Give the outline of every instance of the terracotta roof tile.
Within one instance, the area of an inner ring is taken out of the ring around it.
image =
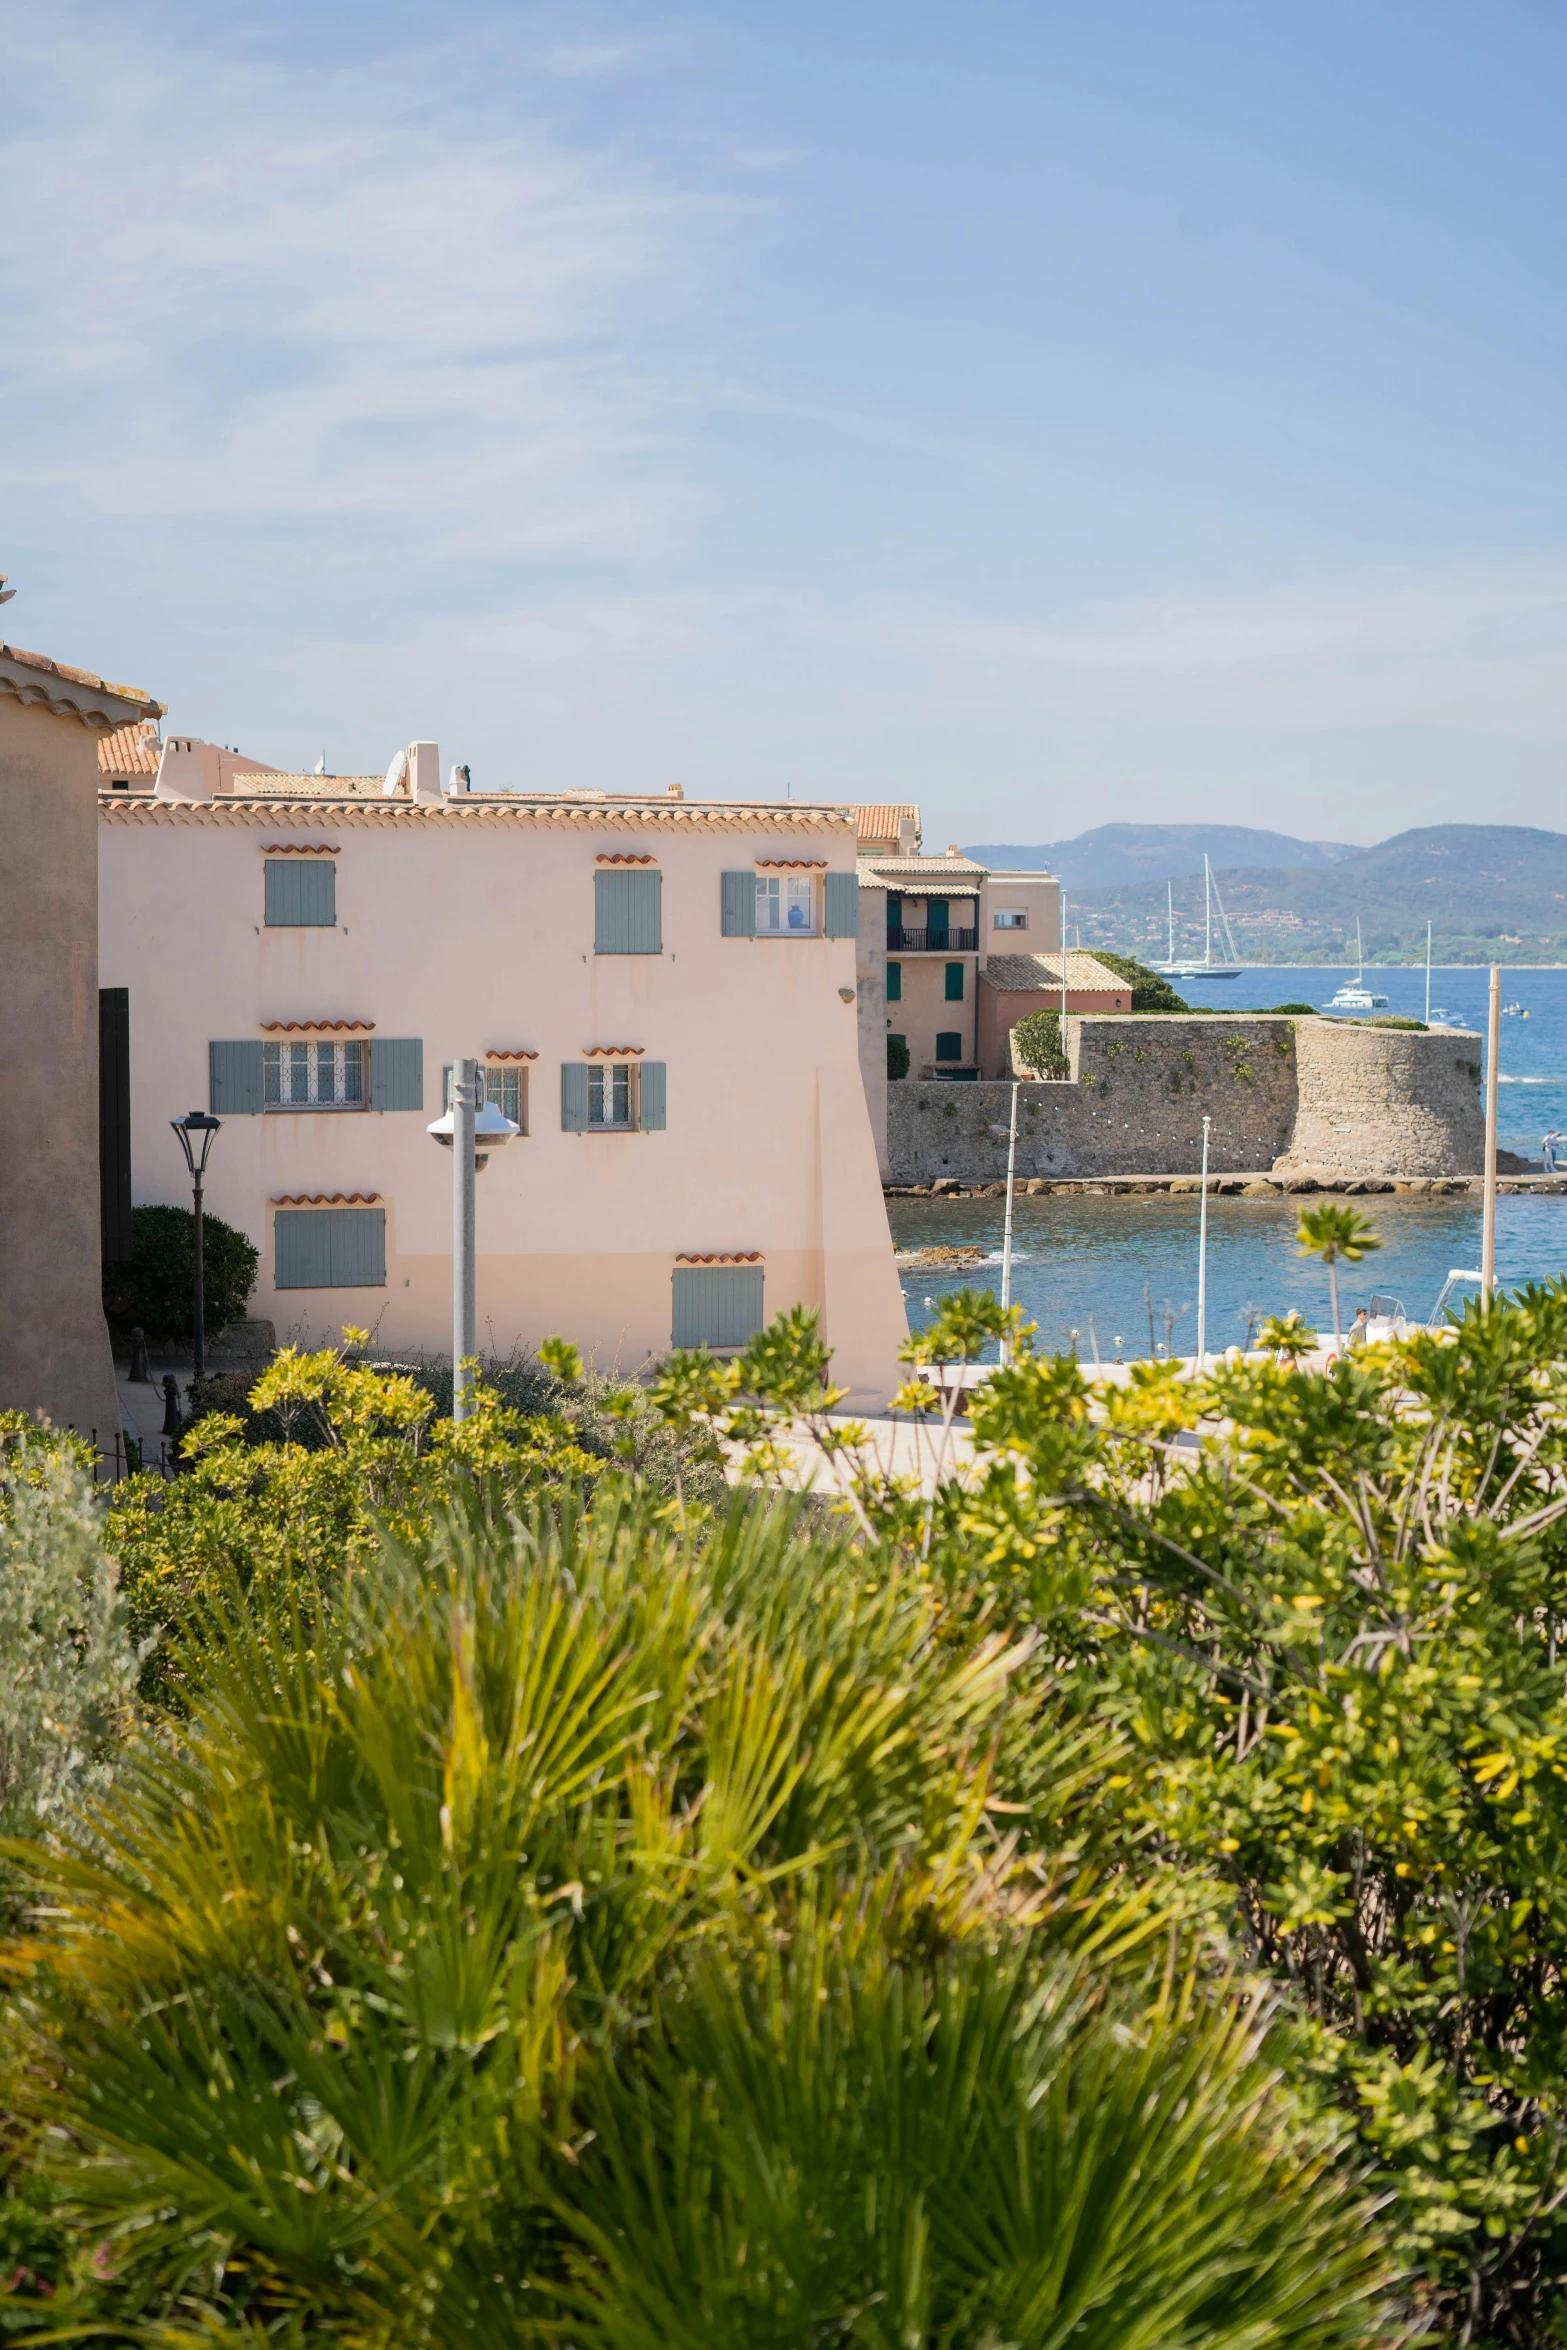
[[[981,975],[1001,992],[1034,991],[1061,986],[1061,959],[1059,953],[989,955]],[[1069,991],[1130,993],[1130,983],[1086,952],[1069,951],[1066,958],[1066,983]]]
[[[139,720],[114,730],[100,739],[97,753],[100,772],[109,775],[156,777],[162,749],[157,720]]]
[[[0,691],[16,694],[19,699],[44,701],[63,713],[80,716],[92,723],[107,725],[111,714],[92,707],[100,696],[138,707],[143,717],[160,718],[166,709],[140,688],[116,684],[93,673],[51,660],[42,654],[0,642]],[[8,667],[32,673],[37,679],[36,688],[29,689],[4,673]]]
[[[916,804],[862,804],[855,809],[858,839],[864,850],[869,851],[884,844],[895,849],[898,842],[901,822],[912,822],[917,841],[920,833],[920,810]]]

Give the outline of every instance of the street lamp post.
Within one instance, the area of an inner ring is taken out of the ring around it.
[[[486,1100],[479,1061],[471,1058],[458,1060],[452,1068],[450,1107],[426,1129],[442,1147],[453,1150],[453,1420],[460,1423],[470,1415],[472,1374],[469,1367],[476,1353],[476,1175],[487,1165],[488,1155],[518,1134],[521,1128]]]
[[[206,1167],[212,1143],[221,1128],[220,1119],[196,1110],[171,1123],[182,1149],[193,1182],[194,1230],[193,1297],[193,1378],[199,1380],[205,1376],[203,1187]]]

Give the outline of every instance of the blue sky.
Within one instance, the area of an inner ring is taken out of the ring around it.
[[[14,640],[149,687],[180,725],[279,763],[377,770],[412,735],[472,764],[476,783],[920,799],[931,838],[1044,842],[1108,821],[1235,821],[1358,841],[1434,820],[1567,824],[1567,371],[1560,249],[1567,238],[1567,16],[1547,6],[1122,0],[1075,6],[750,0],[748,7],[67,7],[0,0],[0,564],[21,591],[4,618]]]

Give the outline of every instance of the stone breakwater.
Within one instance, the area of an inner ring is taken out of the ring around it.
[[[1479,1038],[1471,1032],[1403,1032],[1315,1018],[1127,1015],[1068,1019],[1068,1079],[1021,1087],[1017,1172],[1028,1183],[1119,1178],[1161,1183],[1201,1165],[1203,1116],[1211,1118],[1210,1170],[1219,1176],[1272,1175],[1332,1188],[1356,1181],[1478,1176],[1484,1155]],[[888,1158],[892,1188],[992,1183],[1005,1176],[1010,1088],[1006,1083],[960,1084],[904,1080],[888,1087]]]

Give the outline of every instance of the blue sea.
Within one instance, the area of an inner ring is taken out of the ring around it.
[[[1194,1351],[1199,1201],[1193,1196],[1018,1198],[1012,1296],[1039,1327],[1038,1345],[1053,1349],[1075,1341],[1086,1360],[1096,1340],[1102,1356],[1147,1355],[1154,1341],[1188,1354]],[[1327,1281],[1322,1267],[1295,1252],[1295,1203],[1215,1198],[1209,1202],[1208,1343],[1211,1350],[1242,1342],[1265,1314],[1295,1307],[1319,1329],[1331,1329]],[[1358,1202],[1385,1244],[1358,1268],[1345,1268],[1341,1287],[1345,1322],[1375,1292],[1400,1298],[1411,1318],[1429,1315],[1450,1269],[1480,1265],[1479,1197],[1372,1195]],[[1528,1015],[1503,1018],[1501,1035],[1500,1138],[1503,1147],[1537,1160],[1547,1126],[1567,1127],[1567,969],[1503,971],[1503,1003],[1519,1003]],[[911,1328],[922,1327],[939,1296],[966,1281],[999,1288],[1003,1201],[889,1200],[893,1237],[900,1250],[952,1243],[978,1246],[988,1259],[974,1272],[940,1274],[900,1267]],[[1498,1200],[1498,1276],[1505,1288],[1567,1272],[1567,1198],[1512,1195]],[[1180,991],[1194,1007],[1240,1009],[1293,1001],[1323,1006],[1350,973],[1329,968],[1268,966],[1227,982],[1180,981]],[[1483,969],[1435,969],[1431,1005],[1484,1035],[1487,974]],[[1425,970],[1366,968],[1367,983],[1389,998],[1388,1011],[1423,1017]]]

